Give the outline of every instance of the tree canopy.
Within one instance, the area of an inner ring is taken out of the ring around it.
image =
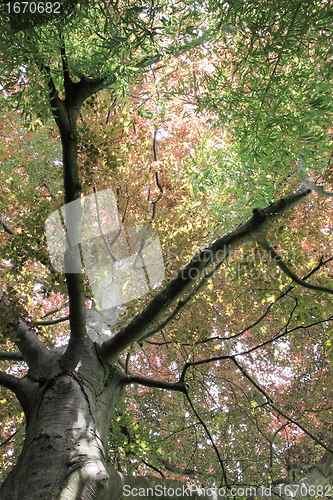
[[[162,485],[175,489],[174,479],[203,488],[220,487],[220,496],[235,498],[258,498],[319,498],[332,495],[332,309],[332,79],[332,8],[325,0],[252,2],[234,1],[148,2],[87,0],[79,4],[70,1],[58,3],[11,2],[1,5],[1,131],[0,144],[1,212],[0,311],[1,345],[0,400],[3,479],[14,465],[2,489],[5,500],[20,499],[22,481],[31,485],[31,499],[38,494],[66,500],[118,498],[112,469],[124,486],[134,485],[139,475],[159,477]],[[91,202],[96,209],[95,227],[99,232],[110,216],[98,200],[112,203],[116,227],[91,247],[91,267],[105,259],[118,278],[101,285],[104,298],[112,281],[129,298],[100,307],[84,254],[85,205]],[[163,253],[164,280],[139,293],[130,273],[139,263],[143,279],[149,283],[148,249],[153,247]],[[55,265],[44,225],[55,213],[65,234],[62,266]],[[130,271],[123,255],[134,255]],[[52,462],[60,460],[52,477]],[[22,424],[26,420],[25,442]]]

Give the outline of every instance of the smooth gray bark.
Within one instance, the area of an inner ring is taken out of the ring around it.
[[[59,369],[58,373],[49,377],[36,379],[28,375],[20,381],[18,396],[25,411],[26,419],[26,436],[23,449],[16,465],[1,487],[0,496],[1,500],[34,500],[41,498],[46,499],[79,500],[97,499],[99,494],[109,483],[107,456],[105,449],[113,408],[119,398],[124,385],[124,376],[113,367],[101,361],[93,345],[79,361],[75,370]]]

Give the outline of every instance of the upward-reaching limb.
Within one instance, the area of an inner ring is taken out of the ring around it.
[[[205,279],[209,273],[210,266],[217,262],[225,261],[230,253],[245,242],[256,239],[267,231],[271,224],[299,203],[310,194],[311,190],[301,185],[299,189],[285,196],[263,209],[254,209],[252,217],[246,222],[227,234],[217,239],[208,246],[196,254],[165,287],[161,292],[157,294],[144,310],[133,318],[128,325],[123,328],[111,339],[101,345],[101,355],[114,361],[120,352],[135,341],[139,341],[149,329],[155,332],[154,327],[159,319],[165,315],[181,296],[192,289],[194,284],[199,280]]]

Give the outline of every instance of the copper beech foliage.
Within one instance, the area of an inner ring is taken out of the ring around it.
[[[158,233],[162,243],[166,280],[159,288],[125,306],[113,332],[125,327],[200,249],[246,221],[254,208],[262,208],[297,188],[306,168],[308,180],[331,189],[333,174],[330,152],[331,106],[327,98],[331,84],[328,64],[326,2],[313,2],[310,22],[301,3],[292,9],[287,1],[273,14],[274,8],[260,11],[245,1],[245,11],[230,8],[230,34],[214,37],[200,49],[193,43],[192,51],[172,55],[170,45],[161,54],[149,55],[143,26],[132,46],[129,42],[135,30],[134,11],[126,10],[133,26],[107,41],[103,34],[103,49],[113,43],[112,54],[121,51],[118,67],[111,58],[105,64],[105,73],[123,75],[89,97],[80,108],[77,121],[79,174],[83,196],[112,187],[124,226],[151,224]],[[115,467],[122,472],[181,479],[206,486],[214,484],[245,485],[298,480],[323,454],[332,436],[332,295],[295,285],[256,237],[231,251],[227,261],[198,288],[188,292],[167,314],[156,333],[128,346],[116,362],[135,381],[137,376],[169,382],[186,381],[190,389],[184,394],[136,384],[129,385],[111,424],[107,451]],[[9,324],[24,319],[49,349],[66,345],[70,334],[68,300],[65,277],[52,268],[46,246],[44,224],[48,215],[64,203],[61,153],[57,128],[39,105],[32,115],[26,112],[49,70],[27,63],[25,89],[15,111],[6,104],[13,87],[1,98],[0,143],[1,214],[0,311],[2,352],[12,353],[0,361],[2,371],[22,377],[26,372],[26,363],[16,358],[15,334]],[[333,200],[314,192],[270,226],[265,238],[300,279],[328,288],[332,278]],[[16,399],[2,387],[0,401],[3,478],[14,462],[23,440],[23,414]],[[83,39],[67,30],[71,77],[78,80],[82,65],[93,60],[94,51],[83,51],[76,57],[73,50],[76,43],[83,47]],[[184,12],[184,39],[176,41],[180,47],[193,42],[189,13]],[[128,62],[134,72],[146,65],[149,69],[133,77],[121,66]],[[85,278],[86,307],[93,305],[89,283]],[[95,64],[87,75],[98,81],[100,68]],[[323,76],[305,83],[314,68]],[[169,29],[168,21],[176,12],[158,18]],[[56,83],[60,80],[55,63],[50,70]],[[139,53],[137,68],[130,58],[131,51]],[[306,40],[294,53],[293,40]],[[28,87],[34,71],[38,76],[32,90]],[[48,32],[42,24],[42,45]],[[252,48],[243,56],[240,49],[246,46]],[[67,92],[59,83],[61,97]],[[212,9],[204,24],[209,26]]]

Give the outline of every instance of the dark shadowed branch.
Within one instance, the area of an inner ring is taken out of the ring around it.
[[[130,384],[135,383],[145,386],[154,388],[158,388],[168,390],[181,392],[185,394],[186,392],[186,384],[182,381],[174,383],[156,380],[140,376],[132,375],[127,375],[126,384]]]
[[[144,336],[148,329],[152,329],[158,320],[165,315],[177,300],[186,292],[190,290],[198,279],[202,279],[210,265],[217,261],[224,261],[233,250],[248,241],[257,239],[259,234],[264,234],[273,222],[280,218],[284,214],[297,205],[307,196],[311,193],[310,189],[302,187],[297,190],[281,198],[264,209],[255,209],[251,218],[226,235],[219,238],[195,255],[188,264],[183,267],[178,273],[165,287],[161,292],[157,294],[144,310],[133,318],[128,325],[123,328],[111,339],[103,343],[100,350],[102,356],[112,361],[116,359],[121,351],[134,342],[139,340]]]
[[[50,373],[55,370],[58,371],[58,365],[61,354],[55,351],[49,351],[43,343],[24,321],[20,321],[12,325],[11,325],[16,334],[18,339],[16,343],[26,362],[29,367],[29,372],[30,376],[35,378],[44,377],[46,373]]]
[[[46,356],[49,352],[45,345],[41,342],[33,331],[29,327],[24,321],[20,321],[12,325],[13,329],[17,335],[18,339],[16,343],[20,350],[25,360],[29,366],[34,364],[35,361]]]
[[[141,459],[144,464],[148,467],[155,471],[156,472],[164,479],[165,479],[165,476],[162,471],[155,466],[151,464],[142,458],[143,459]]]
[[[184,299],[180,300],[174,310],[167,316],[165,320],[160,323],[153,329],[149,331],[141,338],[139,342],[142,342],[167,326],[167,324],[173,320],[187,304],[200,290],[206,286],[208,280],[215,274],[216,274],[227,258],[227,256],[224,258],[213,267],[213,270],[206,274],[194,288],[191,291]]]
[[[196,410],[189,395],[187,388],[185,394],[185,395],[190,406],[193,412],[200,423],[204,429],[207,436],[212,445],[218,459],[218,461],[221,467],[222,477],[221,485],[224,484],[228,487],[228,482],[226,470],[220,454],[218,449],[210,432],[206,424]]]
[[[255,381],[253,377],[251,377],[242,365],[241,366],[234,356],[229,357],[234,363],[240,371],[245,378],[255,387],[257,391],[261,393],[264,398],[265,398],[267,405],[288,421],[296,426],[301,430],[319,445],[325,449],[326,451],[331,452],[331,446],[327,445],[320,440],[309,431],[301,424],[299,422],[283,412],[280,408],[275,405],[272,399],[260,385]]]
[[[45,326],[52,325],[67,321],[71,318],[70,317],[69,315],[62,317],[51,320],[40,321],[36,321],[36,324],[39,326]]]
[[[21,352],[14,352],[0,351],[0,360],[11,361],[24,361],[24,358]]]
[[[16,394],[20,390],[21,384],[20,379],[17,378],[11,375],[4,372],[0,371],[0,386],[4,387],[12,391]]]
[[[61,311],[66,307],[68,306],[68,300],[60,306],[54,309],[49,311],[41,317],[41,320],[43,320],[47,317]]]
[[[316,291],[328,293],[333,295],[333,289],[326,287],[309,283],[305,281],[295,274],[287,265],[282,258],[274,249],[268,242],[265,237],[262,235],[256,239],[257,241],[265,250],[274,261],[279,268],[290,278],[297,284],[303,287]]]
[[[20,431],[22,429],[20,428],[14,432],[6,439],[0,443],[0,447],[6,446]]]
[[[159,459],[160,463],[162,464],[164,468],[170,472],[182,475],[191,476],[195,477],[198,475],[198,471],[191,469],[187,469],[179,467],[175,465],[164,459]]]

